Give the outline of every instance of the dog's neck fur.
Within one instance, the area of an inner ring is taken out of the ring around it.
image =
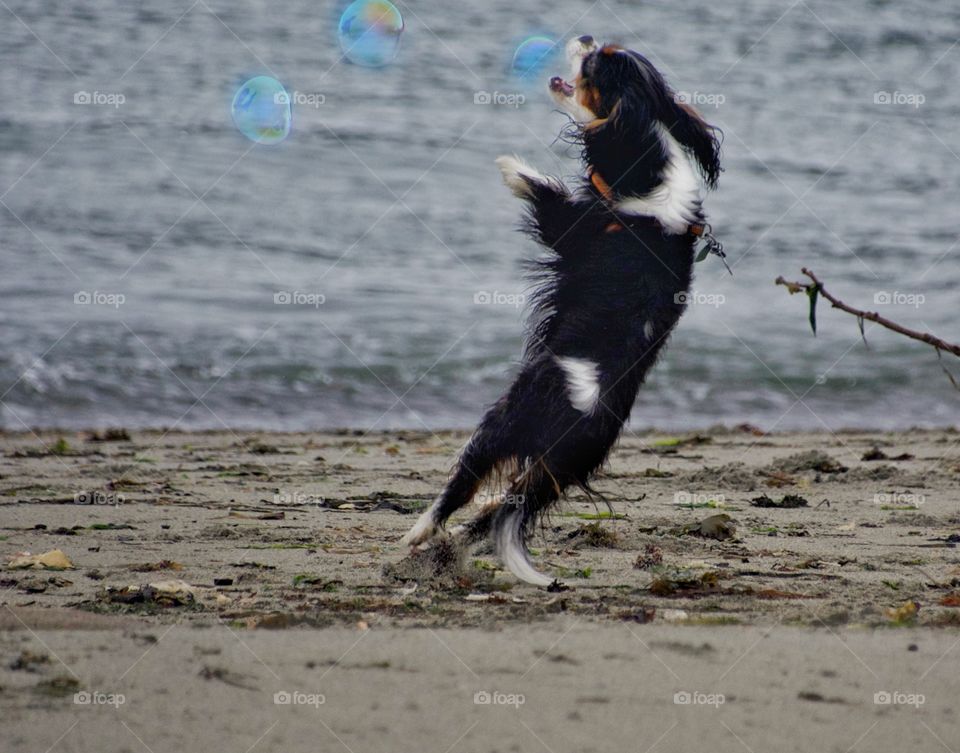
[[[619,158],[614,160],[603,146],[603,139],[597,139],[594,144],[585,138],[585,153],[594,186],[605,186],[607,190],[600,189],[614,209],[623,214],[652,217],[658,221],[669,234],[686,234],[691,226],[703,219],[700,181],[685,151],[663,124],[655,122],[644,138],[628,142],[625,148],[618,149]],[[638,155],[638,143],[645,149]]]
[[[586,163],[594,171],[600,174],[618,197],[643,196],[654,190],[661,181],[661,175],[667,164],[668,156],[665,146],[653,124],[643,132],[624,139],[620,133],[608,134],[605,127],[594,130],[588,125],[584,130],[583,138],[584,148],[583,155]]]

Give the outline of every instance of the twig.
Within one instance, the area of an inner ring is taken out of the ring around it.
[[[811,279],[812,283],[791,282],[780,276],[775,280],[775,284],[785,286],[791,294],[805,291],[811,299],[811,325],[816,333],[815,318],[814,313],[817,295],[821,296],[830,302],[833,308],[839,309],[857,317],[861,332],[863,335],[863,320],[874,322],[888,329],[911,338],[928,344],[940,353],[945,351],[960,358],[960,345],[947,342],[931,334],[910,329],[893,321],[881,316],[877,313],[860,310],[846,304],[829,293],[814,273],[806,268],[802,268],[802,273]]]

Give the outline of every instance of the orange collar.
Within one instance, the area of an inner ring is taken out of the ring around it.
[[[606,201],[613,201],[613,190],[610,186],[594,168],[591,165],[588,169],[588,175],[591,183]]]

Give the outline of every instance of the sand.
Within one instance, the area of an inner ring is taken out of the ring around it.
[[[397,542],[442,483],[465,434],[341,432],[315,434],[134,432],[107,437],[68,433],[0,434],[0,562],[60,549],[75,567],[67,570],[0,569],[0,696],[6,750],[396,750],[812,750],[960,750],[957,662],[960,652],[960,435],[954,431],[767,435],[741,427],[679,436],[628,434],[596,484],[602,501],[576,494],[544,523],[531,545],[537,566],[563,584],[549,591],[518,584],[487,547],[463,553],[444,574],[433,571],[428,557],[408,558]]]

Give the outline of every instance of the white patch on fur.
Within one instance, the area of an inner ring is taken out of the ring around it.
[[[514,195],[520,198],[528,198],[532,196],[532,189],[529,180],[536,184],[546,185],[550,184],[550,178],[544,175],[517,156],[502,155],[494,160],[501,172],[504,182]]]
[[[518,578],[523,581],[536,586],[549,586],[554,580],[536,570],[530,561],[520,532],[521,524],[520,512],[514,514],[497,529],[495,534],[497,552],[508,569]]]
[[[644,335],[648,340],[653,339],[654,331],[654,325],[652,320],[648,320],[644,325],[643,330]]]
[[[571,357],[557,357],[557,363],[565,373],[567,385],[568,396],[573,407],[585,414],[591,413],[597,406],[600,396],[599,371],[598,364],[586,359]]]
[[[416,523],[401,541],[401,545],[417,546],[425,543],[437,535],[439,529],[435,520],[435,511],[439,501],[435,501],[419,518]]]
[[[664,125],[657,123],[657,129],[667,154],[667,162],[661,174],[661,183],[645,196],[625,199],[617,203],[616,210],[621,213],[654,217],[670,234],[686,234],[691,224],[697,221],[702,199],[699,179],[684,150]]]

